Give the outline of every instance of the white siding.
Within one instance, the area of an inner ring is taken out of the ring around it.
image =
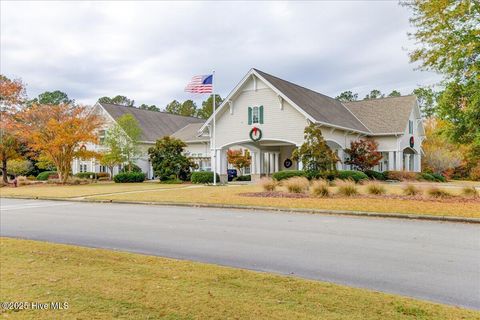
[[[281,109],[279,99],[277,95],[273,90],[266,88],[259,89],[261,81],[257,79],[257,90],[245,90],[240,92],[233,100],[233,113],[231,114],[228,108],[224,108],[217,118],[216,147],[220,147],[237,142],[250,141],[249,133],[253,126],[260,128],[263,134],[262,140],[276,140],[290,142],[300,146],[303,140],[303,132],[307,122],[306,118],[286,102],[283,102],[283,110]],[[264,105],[264,124],[248,125],[248,107],[259,106]],[[249,80],[246,84],[246,88],[253,86],[253,81]]]

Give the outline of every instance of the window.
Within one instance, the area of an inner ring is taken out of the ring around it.
[[[252,122],[253,124],[258,123],[259,123],[259,108],[257,107],[253,107],[252,118]]]
[[[80,164],[80,172],[87,172],[87,164]]]
[[[411,120],[409,120],[409,134],[413,134],[413,121]]]
[[[105,130],[100,130],[99,133],[99,141],[100,145],[103,145],[105,141]]]
[[[263,106],[256,106],[254,107],[248,107],[248,123],[249,125],[256,124],[263,124]]]

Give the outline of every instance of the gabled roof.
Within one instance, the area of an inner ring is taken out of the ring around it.
[[[253,69],[262,77],[287,97],[295,104],[302,109],[314,119],[319,122],[357,131],[366,132],[370,131],[338,100],[337,100],[317,92],[287,81],[266,73],[257,69]]]
[[[176,115],[164,112],[151,111],[137,108],[105,103],[97,103],[115,120],[126,114],[131,114],[138,120],[142,133],[140,140],[146,142],[153,142],[165,136],[169,136],[188,125],[197,123],[201,126],[205,120],[203,119],[192,117]]]
[[[172,136],[185,142],[205,142],[209,141],[209,137],[199,135],[199,131],[203,124],[203,122],[199,123],[193,123],[189,124],[172,134]]]
[[[407,126],[409,117],[413,108],[416,104],[416,96],[412,95],[407,96],[382,98],[349,102],[344,103],[345,107],[349,109],[373,134],[382,134],[403,133]]]

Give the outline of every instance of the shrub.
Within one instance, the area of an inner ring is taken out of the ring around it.
[[[76,177],[83,179],[92,179],[105,180],[110,178],[110,174],[106,172],[101,172],[97,173],[93,172],[82,172],[75,174],[75,176]]]
[[[50,178],[54,178],[56,176],[57,179],[58,177],[58,175],[56,171],[45,171],[38,174],[36,179],[40,181],[45,181],[49,179]]]
[[[385,171],[384,174],[387,180],[396,180],[398,181],[411,180],[413,181],[417,179],[417,173],[413,172],[405,171]]]
[[[336,180],[336,182],[335,183],[338,189],[338,194],[345,196],[352,196],[358,194],[357,186],[353,180]]]
[[[235,181],[251,181],[251,175],[244,175],[236,177],[232,180]]]
[[[441,182],[446,182],[446,178],[441,174],[435,173],[430,174],[435,178],[436,181]]]
[[[35,181],[36,179],[37,178],[33,175],[29,175],[28,177],[27,175],[27,179],[31,181]]]
[[[420,190],[415,186],[411,184],[406,184],[403,188],[403,193],[408,196],[414,196],[420,193]]]
[[[462,189],[462,194],[465,196],[470,197],[474,197],[474,198],[478,196],[478,192],[476,188],[473,186],[464,186]]]
[[[329,182],[325,180],[321,179],[323,180],[316,180],[312,182],[311,188],[311,192],[314,196],[327,197],[330,195],[329,184]]]
[[[303,177],[292,177],[283,181],[283,184],[287,189],[290,193],[302,193],[308,190],[309,186],[309,181],[307,178]]]
[[[382,181],[387,179],[386,178],[383,172],[380,172],[372,170],[366,170],[364,173],[371,179]]]
[[[431,187],[427,189],[427,195],[431,196],[429,197],[439,198],[443,198],[451,196],[451,194],[447,191],[443,189],[441,189],[437,187]]]
[[[366,189],[368,194],[378,195],[382,195],[386,193],[386,188],[380,183],[375,181],[371,181],[366,185]]]
[[[201,184],[213,183],[213,172],[211,171],[196,171],[198,172],[193,172],[191,175],[191,181],[192,183]],[[220,183],[220,178],[218,174],[216,174],[216,181]]]
[[[471,169],[469,175],[470,179],[476,181],[480,181],[480,164],[478,164],[478,165]]]
[[[277,172],[272,175],[272,178],[278,181],[285,180],[294,177],[304,177],[306,176],[306,172],[301,170],[284,170],[286,171],[281,171]]]
[[[342,180],[352,180],[356,182],[360,182],[362,180],[367,180],[368,178],[368,176],[364,173],[360,171],[350,170],[339,170],[338,173],[338,178]]]
[[[75,177],[77,177],[83,179],[90,179],[91,176],[93,180],[94,176],[95,178],[95,173],[93,172],[80,172],[76,174],[75,173]]]
[[[145,181],[145,174],[140,172],[132,172],[130,173],[126,172],[124,173],[120,173],[114,176],[114,181],[117,183],[130,183],[141,182]]]
[[[267,178],[265,177],[261,179],[260,179],[258,183],[265,191],[275,191],[275,190],[278,185],[278,181],[271,178]]]
[[[422,180],[431,181],[433,182],[437,180],[436,179],[432,174],[425,172],[423,172],[418,174],[418,178]]]

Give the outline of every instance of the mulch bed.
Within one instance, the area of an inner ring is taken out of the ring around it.
[[[284,198],[303,199],[307,198],[314,199],[347,199],[351,198],[366,199],[387,199],[408,200],[412,200],[428,202],[457,203],[480,203],[480,198],[470,198],[458,196],[453,196],[438,198],[429,197],[425,197],[421,195],[412,196],[394,195],[367,195],[361,194],[353,196],[348,197],[339,195],[331,195],[325,198],[312,196],[312,195],[304,193],[290,193],[278,191],[264,191],[262,192],[257,192],[239,193],[238,195],[246,197],[275,198]]]

